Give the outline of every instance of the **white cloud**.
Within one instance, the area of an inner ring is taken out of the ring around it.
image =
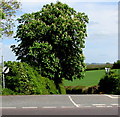
[[[79,4],[78,5],[76,4],[77,5],[73,7],[75,7],[77,11],[84,12],[88,15],[90,22],[88,25],[88,33],[91,34],[91,33],[94,34],[94,33],[105,34],[109,35],[110,34],[117,34],[118,26],[117,21],[118,23],[118,8],[117,3],[91,3],[93,2],[89,3]],[[92,22],[97,22],[95,23],[90,23]]]
[[[108,62],[114,61],[118,58],[117,55],[117,43],[118,37],[117,39],[118,31],[118,23],[117,25],[118,19],[118,11],[117,0],[88,0],[90,1],[86,0],[58,0],[60,1],[64,3],[66,3],[71,7],[72,7],[77,11],[81,12],[85,12],[88,16],[90,20],[90,24],[89,22],[87,29],[88,33],[88,37],[86,40],[86,46],[85,50],[86,62],[105,62],[110,61]],[[23,4],[22,7],[22,13],[29,13],[41,10],[42,6],[48,3],[52,2],[56,2],[57,0],[34,0],[34,3],[33,0],[21,0]],[[6,60],[11,59],[14,55],[11,50],[7,50],[10,48],[7,46],[5,46],[6,50],[9,54],[8,54],[10,58],[7,57],[7,53],[6,56],[5,54]],[[109,1],[109,3],[107,2],[105,1]],[[92,1],[94,2],[91,2]]]

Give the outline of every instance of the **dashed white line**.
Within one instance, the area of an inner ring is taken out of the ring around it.
[[[120,104],[110,104],[114,106],[118,106]]]
[[[71,96],[68,96],[71,102],[77,107],[79,107],[79,105],[78,105],[72,100]]]
[[[0,107],[0,108],[5,109],[16,109],[16,107]]]
[[[117,99],[118,98],[117,94],[115,97],[110,95],[104,95],[106,96],[113,99]]]
[[[41,107],[44,108],[58,108],[56,107]]]
[[[94,106],[105,106],[107,104],[91,104]]]
[[[98,107],[107,107],[105,106],[95,106]]]
[[[21,107],[24,109],[35,109],[39,107],[37,107]]]
[[[109,108],[109,107],[113,107],[111,106],[105,106]]]

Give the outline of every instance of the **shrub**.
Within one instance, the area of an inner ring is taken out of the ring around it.
[[[98,94],[98,85],[94,86],[92,86],[84,88],[82,92],[84,94]]]
[[[2,93],[2,82],[0,85],[0,96]]]
[[[117,90],[119,86],[117,85],[119,84],[118,75],[111,71],[111,72],[105,74],[105,75],[100,81],[98,85],[99,85],[99,88],[98,89],[100,93],[102,92],[103,93],[110,94],[114,94]]]
[[[98,94],[98,85],[94,86],[87,87],[83,86],[65,86],[66,92],[68,94]]]
[[[115,69],[120,69],[120,61],[119,59],[116,63],[115,61],[112,68]]]
[[[82,94],[83,87],[79,86],[66,86],[65,89],[66,89],[66,93],[69,94]]]
[[[10,68],[10,72],[5,75],[6,87],[10,89],[15,92],[17,92],[17,94],[24,94],[28,95],[33,94],[57,94],[59,93],[55,86],[54,81],[47,78],[43,77],[40,75],[39,75],[37,71],[26,63],[22,62],[8,62],[4,64]]]
[[[16,93],[10,89],[6,88],[2,90],[2,95],[15,95]]]
[[[66,92],[65,88],[61,82],[59,85],[59,90],[61,94],[66,94]]]

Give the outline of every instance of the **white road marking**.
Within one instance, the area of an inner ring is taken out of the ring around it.
[[[74,108],[74,106],[63,106],[60,108]]]
[[[120,104],[110,104],[114,106],[118,106]]]
[[[68,96],[71,102],[77,107],[79,107],[79,105],[78,105],[72,100],[71,96]]]
[[[94,106],[102,106],[107,104],[91,104]]]
[[[111,106],[105,106],[108,107],[113,107]]]
[[[98,107],[107,107],[105,106],[95,106]]]
[[[99,95],[95,94],[93,95],[87,94],[85,95],[70,95],[73,96],[81,96],[79,97],[84,96],[89,96],[87,97],[92,96],[90,97],[97,96],[103,96],[105,95],[101,95],[97,94]]]
[[[16,109],[16,107],[0,107],[0,108],[5,109]]]
[[[119,96],[112,97],[114,96],[108,95],[104,95],[106,96],[113,99],[117,99],[118,97]]]
[[[55,107],[41,107],[44,108],[57,108]]]
[[[37,108],[39,107],[21,107],[24,109],[30,109]]]

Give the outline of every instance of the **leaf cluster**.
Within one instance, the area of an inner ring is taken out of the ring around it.
[[[13,27],[15,27],[14,22],[15,24],[14,19],[15,15],[18,9],[20,9],[20,4],[21,6],[20,2],[19,2],[16,0],[2,0],[0,3],[0,21],[1,19],[0,24],[2,31],[1,29],[2,36],[4,34],[6,36],[11,36],[13,33]]]
[[[105,75],[100,81],[98,85],[99,85],[99,92],[102,92],[108,94],[114,94],[117,90],[119,86],[119,82],[120,82],[118,78],[119,77],[115,72],[111,71],[110,72],[105,74]]]
[[[8,88],[15,92],[17,92],[19,94],[24,94],[28,95],[33,94],[55,94],[59,93],[58,90],[57,90],[53,80],[49,80],[49,78],[43,77],[40,75],[39,74],[36,70],[26,63],[16,62],[6,62],[5,65],[6,66],[10,68],[10,72],[9,73],[5,75],[6,83],[6,88]]]
[[[88,23],[88,18],[86,14],[84,13],[77,12],[72,8],[67,5],[60,2],[58,2],[55,4],[51,3],[43,6],[42,10],[34,13],[26,14],[22,15],[18,20],[20,24],[18,27],[16,36],[15,37],[18,42],[20,42],[18,46],[13,45],[12,48],[13,52],[18,56],[18,60],[19,60],[30,63],[34,62],[35,67],[37,63],[38,68],[45,69],[40,73],[46,74],[44,73],[50,74],[46,71],[54,71],[56,79],[60,74],[60,78],[65,78],[69,80],[72,80],[76,78],[81,78],[84,76],[84,72],[85,66],[84,61],[85,57],[84,57],[82,49],[85,47],[85,39],[87,35],[86,27],[86,23]],[[44,64],[50,64],[48,65],[42,65],[41,62],[42,58],[44,58]],[[47,54],[45,54],[45,50],[46,46],[47,48]],[[56,66],[54,65],[57,65],[57,72],[56,70]],[[34,59],[36,61],[33,61],[33,57]],[[54,76],[50,76],[51,78]]]
[[[117,60],[117,62],[114,62],[113,67],[113,69],[120,69],[120,60]]]

